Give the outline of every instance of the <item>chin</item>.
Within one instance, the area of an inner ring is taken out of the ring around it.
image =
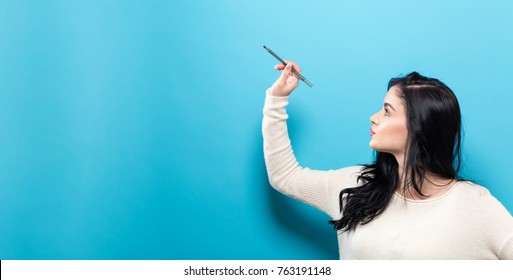
[[[369,147],[374,150],[379,151],[378,147],[375,145],[375,142],[374,144],[372,139],[369,143]]]
[[[376,145],[371,142],[370,144],[369,142],[369,147],[375,151],[378,152],[388,152],[384,149],[383,149]]]

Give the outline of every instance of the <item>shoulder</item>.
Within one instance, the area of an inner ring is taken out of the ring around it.
[[[333,181],[335,181],[340,185],[349,185],[356,186],[358,178],[362,173],[363,169],[365,168],[364,166],[356,165],[357,166],[352,166],[341,168],[336,170],[332,170],[331,177]],[[349,186],[343,186],[346,187],[351,187]]]
[[[350,166],[334,170],[330,170],[327,183],[328,187],[328,194],[330,206],[329,214],[332,218],[336,219],[340,219],[340,193],[343,189],[350,188],[358,186],[358,178],[361,174],[364,166]]]
[[[511,216],[508,211],[501,203],[497,198],[493,196],[487,188],[481,185],[468,181],[459,181],[455,187],[454,193],[458,194],[460,202],[464,204],[468,205],[475,210],[482,213],[500,213],[506,216],[512,217]]]
[[[469,196],[467,197],[478,199],[490,197],[492,196],[489,190],[485,187],[481,185],[474,183],[470,181],[460,181],[455,185],[455,189],[462,195]]]
[[[351,166],[345,167],[334,171],[337,171],[348,174],[353,175],[360,175],[365,167],[366,166],[358,165],[354,165],[356,166]]]
[[[490,204],[501,204],[490,192],[487,188],[483,186],[473,182],[467,181],[459,181],[455,186],[454,192],[461,198],[459,199],[465,199],[466,202],[474,204],[474,206],[480,206],[478,205],[486,206]]]
[[[455,215],[455,223],[459,223],[458,227],[465,231],[473,232],[474,240],[477,245],[477,242],[485,243],[500,259],[512,259],[513,257],[511,249],[513,248],[513,218],[509,212],[498,199],[495,198],[486,187],[480,185],[469,181],[460,181],[454,187],[452,193],[455,194],[453,202],[456,207],[451,209]]]
[[[362,172],[365,167],[363,166],[350,166],[335,170],[331,170],[329,175],[328,182],[329,188],[332,192],[332,195],[336,193],[338,194],[341,190],[347,188],[356,187],[359,185],[358,179]]]

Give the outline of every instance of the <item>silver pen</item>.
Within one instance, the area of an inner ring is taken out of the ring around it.
[[[292,67],[292,72],[297,78],[301,80],[305,83],[310,87],[313,87],[313,84],[309,81]],[[263,47],[272,55],[284,65],[286,66],[287,65],[285,61],[282,59],[275,53],[269,48],[264,45]]]

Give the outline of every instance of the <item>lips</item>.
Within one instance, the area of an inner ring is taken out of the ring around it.
[[[371,127],[370,131],[371,129],[370,136],[376,135],[375,134],[375,133],[372,129]]]

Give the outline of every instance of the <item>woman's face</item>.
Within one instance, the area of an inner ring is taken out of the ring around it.
[[[371,139],[369,146],[376,151],[389,153],[394,155],[398,161],[404,159],[408,134],[407,127],[406,109],[400,96],[401,95],[400,91],[397,87],[393,86],[388,91],[384,99],[384,103],[382,109],[372,116],[371,116],[370,120],[372,124],[371,129]]]

